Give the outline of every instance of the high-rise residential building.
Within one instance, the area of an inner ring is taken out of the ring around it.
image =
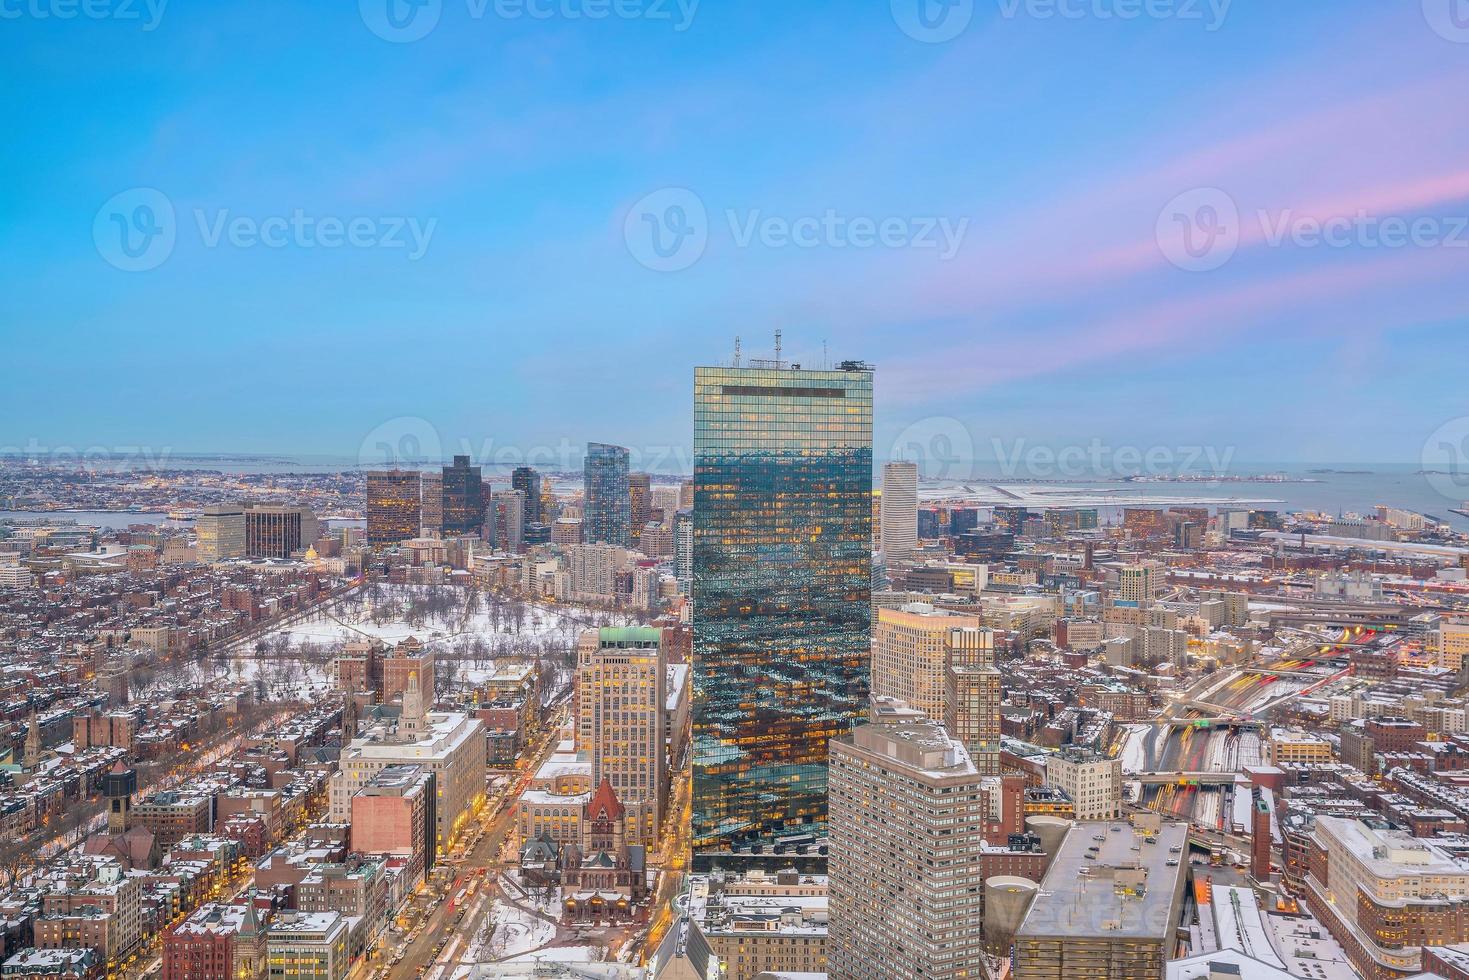
[[[493,491],[488,516],[489,522],[487,528],[491,542],[498,549],[512,553],[521,553],[524,549],[525,510],[526,502],[523,492],[516,489]]]
[[[693,577],[693,518],[691,513],[680,511],[675,515],[673,524],[674,540],[675,574],[681,593],[689,594]]]
[[[1119,604],[1143,606],[1149,603],[1156,592],[1164,584],[1164,567],[1160,562],[1148,560],[1123,566],[1119,571],[1119,582],[1116,599]]]
[[[609,544],[582,544],[569,547],[569,586],[573,599],[595,602],[609,602],[616,596],[616,576],[626,566],[628,559],[628,549]]]
[[[918,468],[916,463],[897,461],[884,464],[881,504],[880,546],[888,564],[907,560],[917,544],[917,500]]]
[[[695,369],[695,498],[693,511],[694,691],[693,837],[696,853],[708,854],[794,831],[820,832],[826,820],[826,744],[863,718],[867,709],[871,628],[872,372],[865,364],[845,361],[837,370],[804,370],[779,366]]]
[[[512,489],[522,492],[525,498],[524,520],[527,525],[544,523],[541,503],[542,489],[541,475],[533,468],[528,466],[519,466],[512,471],[511,484]]]
[[[200,562],[214,562],[224,559],[240,557],[246,555],[246,523],[243,505],[211,505],[205,507],[196,521],[196,556]]]
[[[1109,758],[1086,748],[1068,747],[1055,754],[1046,757],[1046,782],[1065,792],[1072,802],[1076,820],[1110,820],[1120,815],[1122,800],[1122,771],[1120,758]]]
[[[425,537],[441,537],[444,530],[444,515],[443,478],[441,472],[423,472],[420,479],[420,532]]]
[[[631,545],[631,499],[628,450],[622,447],[589,442],[584,461],[584,498],[582,540],[587,543],[606,543],[625,548]]]
[[[452,466],[442,467],[443,513],[443,532],[446,536],[473,535],[481,532],[484,521],[484,508],[481,467],[471,465],[469,455],[454,455]]]
[[[663,718],[667,672],[660,629],[641,627],[607,628],[584,632],[578,644],[577,688],[579,725],[585,732],[593,763],[592,785],[610,782],[625,810],[627,843],[644,846],[655,844],[666,794]]]
[[[437,863],[436,831],[436,785],[434,772],[419,766],[406,764],[386,766],[350,798],[353,849],[366,854],[392,855],[406,859],[405,875],[410,886],[422,880]]]
[[[308,507],[265,505],[253,505],[245,509],[246,554],[252,557],[287,558],[293,553],[310,547],[318,538],[318,520]]]
[[[1074,824],[1050,860],[1044,879],[1015,936],[1012,975],[1017,980],[1127,980],[1163,976],[1164,965],[1176,947],[1187,874],[1188,825],[1183,823],[1161,823],[1152,830],[1107,822]]]
[[[395,469],[368,472],[366,476],[367,501],[366,516],[367,541],[371,547],[395,546],[418,535],[420,528],[420,474],[416,471]]]
[[[979,647],[992,648],[992,633],[980,628],[980,617],[958,614],[923,603],[909,603],[897,608],[880,608],[873,629],[871,665],[871,691],[874,696],[896,698],[922,711],[932,720],[942,722],[946,715],[946,676],[951,663],[973,662],[982,658]],[[955,652],[955,648],[973,648],[971,653]]]
[[[629,473],[629,490],[630,526],[638,534],[648,522],[651,505],[651,479],[650,474],[642,472]]]
[[[983,808],[982,778],[963,746],[934,721],[866,724],[830,742],[829,899],[828,973],[833,980],[947,980],[984,976],[983,953],[984,865],[974,856],[985,849],[984,823],[974,815]]]

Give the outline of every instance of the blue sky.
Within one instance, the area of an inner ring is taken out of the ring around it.
[[[0,324],[10,369],[0,390],[0,446],[144,446],[191,450],[354,454],[376,429],[426,426],[446,451],[609,441],[648,448],[689,442],[692,365],[726,360],[738,333],[748,354],[767,357],[776,327],[798,361],[860,356],[876,363],[878,455],[905,435],[961,428],[981,458],[1001,444],[1227,447],[1238,460],[1415,462],[1433,430],[1469,413],[1464,380],[1469,351],[1469,153],[1469,1],[1254,2],[1213,0],[857,0],[793,3],[672,0],[433,0],[415,14],[400,0],[325,3],[126,0],[64,0],[0,0],[0,125]],[[1394,221],[1413,238],[1391,245]]]

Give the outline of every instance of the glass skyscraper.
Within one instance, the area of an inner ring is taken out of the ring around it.
[[[838,370],[706,367],[695,371],[695,471],[693,519],[694,689],[693,839],[696,852],[707,854],[805,832],[824,833],[828,739],[847,732],[867,712],[872,518],[872,371],[860,362],[844,362]]]
[[[444,536],[451,536],[480,533],[483,527],[485,513],[481,466],[470,466],[470,456],[457,454],[453,459],[453,466],[442,467],[442,527]]]
[[[629,479],[629,451],[624,447],[589,442],[584,461],[584,501],[582,539],[585,543],[606,543],[624,547],[630,547],[631,531],[631,503]]]

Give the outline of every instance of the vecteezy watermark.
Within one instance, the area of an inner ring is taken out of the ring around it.
[[[125,23],[137,23],[143,32],[151,32],[159,26],[169,0],[0,0],[0,20],[69,21],[73,20],[114,21]]]
[[[228,208],[192,209],[192,227],[204,248],[326,249],[361,249],[404,250],[409,261],[418,261],[427,251],[437,226],[437,217],[422,221],[414,216],[358,216],[315,215],[297,207],[284,214],[260,216],[235,214]],[[93,239],[99,254],[106,262],[123,271],[136,272],[155,269],[171,256],[180,230],[174,207],[168,197],[154,188],[136,188],[119,193],[103,204],[93,220]]]
[[[1459,417],[1446,422],[1429,435],[1422,449],[1421,456],[1422,472],[1430,486],[1447,499],[1458,502],[1458,506],[1465,507],[1469,501],[1469,417]]]
[[[1444,39],[1457,43],[1469,43],[1469,0],[1422,0],[1423,15],[1431,28]]]
[[[443,457],[443,449],[437,428],[429,421],[417,416],[400,416],[383,422],[364,437],[360,445],[357,458],[359,467],[365,469],[389,469],[415,466],[428,462],[439,462]]]
[[[1225,24],[1233,0],[996,0],[1003,18],[1011,20],[1021,17],[1042,20],[1094,20],[1098,21],[1169,20],[1200,23],[1206,32],[1215,32]]]
[[[1469,215],[1378,215],[1361,208],[1349,214],[1318,215],[1289,209],[1258,209],[1249,219],[1244,218],[1233,198],[1219,188],[1199,188],[1174,197],[1160,212],[1155,229],[1158,247],[1173,265],[1188,271],[1211,271],[1230,261],[1245,238],[1269,247],[1393,250],[1407,248],[1469,249]]]
[[[433,423],[419,416],[402,416],[384,421],[363,437],[357,456],[358,468],[365,470],[413,469],[433,468],[453,454],[466,456],[479,465],[506,468],[529,466],[557,472],[573,472],[582,468],[586,445],[563,437],[554,443],[525,444],[502,442],[494,437],[473,437],[466,435],[446,440]],[[686,474],[693,472],[693,456],[688,446],[667,444],[628,446],[630,469],[663,474]]]
[[[974,0],[890,0],[891,12],[895,22],[904,33],[915,40],[925,43],[942,43],[956,38],[968,28],[974,13]]]
[[[968,480],[974,476],[974,443],[969,429],[959,420],[945,415],[920,419],[906,426],[893,442],[888,455],[889,460],[915,463],[920,474],[926,478],[940,480]]]
[[[615,20],[667,22],[674,32],[681,33],[691,28],[701,0],[462,0],[466,17],[475,22],[491,17],[508,21],[592,21]],[[444,0],[359,0],[359,13],[364,23],[372,33],[385,40],[396,43],[409,43],[423,39],[437,27],[444,12]]]
[[[1208,271],[1219,268],[1232,258],[1240,243],[1240,221],[1238,208],[1232,197],[1218,188],[1199,188],[1180,194],[1165,205],[1158,217],[1155,228],[1156,240],[1164,256],[1174,265],[1187,271]]]
[[[629,210],[623,222],[624,241],[632,257],[653,271],[672,272],[689,268],[701,258],[714,231],[726,233],[734,247],[744,249],[757,246],[769,249],[906,249],[935,251],[940,260],[952,259],[961,248],[969,226],[969,217],[848,215],[830,207],[818,213],[791,216],[767,214],[762,209],[726,209],[721,214],[722,222],[712,222],[702,198],[686,188],[663,188],[640,199]]]
[[[23,445],[0,445],[0,461],[13,461],[47,467],[80,467],[86,469],[123,468],[161,472],[168,469],[168,462],[173,452],[171,447],[156,448],[140,445],[89,446],[47,445],[32,437]]]
[[[151,270],[162,264],[172,253],[175,244],[177,227],[173,205],[166,195],[154,188],[134,188],[115,195],[101,206],[93,220],[93,240],[98,252],[105,261],[122,271],[135,272]]]
[[[1085,445],[1069,445],[1058,448],[1040,444],[1030,444],[1022,438],[1005,442],[997,438],[992,440],[992,447],[1002,475],[1009,479],[1125,479],[1179,477],[1226,477],[1235,452],[1234,447],[1194,445],[1140,447],[1131,445],[1112,446],[1095,437]]]
[[[984,0],[994,5],[999,16],[1004,20],[1073,21],[1089,20],[1098,21],[1171,20],[1200,23],[1207,32],[1219,31],[1227,18],[1233,0]],[[923,43],[941,43],[955,39],[969,28],[976,12],[976,0],[890,0],[891,13],[899,28],[910,37]]]

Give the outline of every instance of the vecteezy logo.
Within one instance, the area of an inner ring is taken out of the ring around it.
[[[1156,241],[1165,258],[1180,269],[1197,272],[1208,271],[1221,267],[1233,257],[1240,243],[1240,216],[1236,203],[1227,193],[1216,188],[1199,188],[1178,195],[1160,211],[1155,230]]]
[[[372,32],[384,40],[396,43],[409,43],[422,39],[436,27],[442,11],[442,0],[359,0],[359,10],[363,21]]]
[[[1423,13],[1430,27],[1443,38],[1458,43],[1469,43],[1469,0],[1422,0]]]
[[[115,195],[102,205],[95,216],[93,230],[94,243],[100,256],[114,267],[126,272],[140,272],[156,268],[169,258],[175,245],[177,228],[173,205],[166,195],[154,188],[134,188]]]
[[[925,478],[943,480],[965,480],[973,478],[975,454],[973,440],[967,427],[956,418],[940,416],[921,419],[908,425],[893,442],[888,459],[916,463],[920,474]]]
[[[640,264],[654,271],[673,272],[689,268],[701,258],[707,245],[709,228],[706,207],[698,196],[686,188],[665,188],[647,195],[633,205],[624,220],[624,237],[629,252]]]
[[[443,456],[441,440],[436,428],[428,421],[419,417],[398,417],[381,423],[365,437],[359,448],[358,465],[364,469],[388,469],[402,467],[409,468],[425,463],[439,463]]]
[[[1429,484],[1447,499],[1462,502],[1469,500],[1469,417],[1459,417],[1444,423],[1428,437],[1423,447],[1421,456],[1422,470]]]
[[[890,0],[892,15],[899,28],[910,37],[923,43],[942,43],[953,39],[966,30],[972,18],[974,10],[973,0]]]

